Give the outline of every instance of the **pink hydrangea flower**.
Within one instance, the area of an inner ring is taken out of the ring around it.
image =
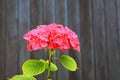
[[[30,51],[46,48],[51,49],[55,49],[57,48],[63,51],[72,48],[75,50],[80,51],[79,43],[78,39],[78,35],[67,27],[63,27],[63,25],[53,23],[49,25],[42,25],[36,26],[38,27],[30,31],[24,35],[24,39],[27,40],[27,47],[28,51]]]

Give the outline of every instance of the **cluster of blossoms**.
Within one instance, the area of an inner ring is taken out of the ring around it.
[[[36,26],[38,27],[30,31],[24,35],[24,39],[27,40],[27,47],[29,51],[30,51],[46,48],[51,49],[55,49],[57,48],[63,51],[72,48],[75,50],[80,51],[79,43],[78,39],[78,35],[67,27],[63,27],[63,25],[52,23],[53,24],[46,25],[42,25]]]

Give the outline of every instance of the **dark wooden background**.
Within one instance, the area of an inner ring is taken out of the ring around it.
[[[59,67],[58,71],[54,73],[52,73],[53,80],[120,80],[120,0],[0,0],[0,80],[5,80],[10,77],[11,77],[16,74],[21,74],[21,66],[24,61],[31,58],[33,59],[46,58],[47,54],[47,53],[41,50],[39,51],[35,51],[29,54],[26,48],[26,42],[27,41],[23,40],[23,35],[28,31],[32,29],[36,26],[40,24],[48,24],[54,22],[62,24],[68,26],[79,35],[79,39],[81,44],[81,51],[80,53],[76,51],[70,50],[66,53],[65,54],[69,54],[77,61],[79,69],[75,72],[69,72],[65,69],[57,62],[55,62]],[[45,73],[36,77],[40,80],[46,80],[46,71]],[[58,51],[56,52],[59,53],[54,56],[57,56],[64,54]]]

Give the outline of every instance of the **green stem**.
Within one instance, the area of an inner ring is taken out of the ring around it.
[[[47,76],[47,80],[52,80],[50,77],[50,67],[52,60],[52,56],[51,52],[49,52],[49,56],[48,65],[48,71]]]

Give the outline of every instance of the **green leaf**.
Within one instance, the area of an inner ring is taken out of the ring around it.
[[[71,57],[67,55],[63,55],[59,57],[59,59],[62,65],[67,69],[71,71],[76,71],[77,67],[77,65],[74,59]]]
[[[22,75],[17,75],[13,76],[10,80],[37,80],[33,77],[30,77]]]
[[[29,76],[33,76],[43,73],[45,71],[46,67],[44,62],[40,60],[27,60],[22,66],[23,74]]]
[[[58,70],[57,66],[53,63],[51,61],[50,67],[50,71],[57,71]],[[45,62],[46,68],[47,70],[48,68],[48,64],[49,66],[48,60],[46,61],[42,59],[39,60],[42,61],[44,64]]]
[[[41,59],[38,61],[45,63],[43,64],[47,64],[47,61],[43,60],[45,59]]]
[[[57,66],[53,63],[51,61],[50,67],[50,71],[57,71],[58,70]],[[46,67],[48,70],[48,60],[47,63]]]

